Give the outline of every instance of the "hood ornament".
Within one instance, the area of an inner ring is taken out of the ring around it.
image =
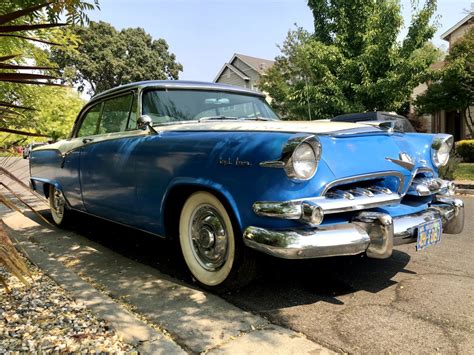
[[[399,159],[397,159],[386,157],[385,159],[394,163],[406,169],[412,171],[415,165],[414,159],[407,153],[405,152],[400,152],[399,157]]]

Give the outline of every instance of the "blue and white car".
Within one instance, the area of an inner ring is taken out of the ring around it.
[[[259,92],[218,84],[178,81],[147,81],[122,86],[96,95],[80,112],[68,139],[37,148],[30,154],[31,187],[49,198],[52,216],[56,224],[61,225],[77,211],[133,227],[164,238],[178,238],[184,259],[192,275],[199,284],[212,289],[226,289],[240,286],[250,281],[255,270],[255,259],[259,252],[287,259],[301,259],[364,254],[371,258],[389,258],[395,245],[413,242],[419,250],[439,242],[442,233],[453,234],[462,232],[464,221],[463,201],[453,197],[455,185],[438,177],[438,168],[447,164],[453,141],[452,136],[384,131],[378,127],[346,122],[280,121]]]

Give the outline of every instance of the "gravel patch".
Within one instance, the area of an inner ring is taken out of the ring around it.
[[[37,351],[49,353],[58,352],[125,352],[134,350],[132,346],[123,342],[107,322],[96,318],[85,306],[75,302],[73,298],[40,270],[26,260],[32,274],[32,286],[29,288],[22,284],[18,279],[7,272],[0,265],[0,274],[6,281],[12,291],[9,295],[2,286],[0,290],[0,353],[16,351],[30,352]]]

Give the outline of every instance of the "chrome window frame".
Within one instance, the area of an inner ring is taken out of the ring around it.
[[[114,98],[126,95],[131,94],[138,100],[138,88],[128,88],[124,90],[115,91],[107,95],[102,95],[95,99],[93,98],[85,105],[79,113],[74,123],[72,131],[68,139],[81,138],[77,135],[81,127],[86,114],[90,109],[98,104],[102,105],[99,118],[97,127],[94,135],[98,135],[98,130],[102,116],[104,102]],[[131,111],[133,104],[133,99],[131,105],[129,109],[129,116],[127,122],[127,127],[129,122]],[[138,101],[137,104],[137,117],[139,117],[139,106],[140,102]],[[136,129],[129,129],[131,130],[137,130]]]
[[[143,112],[143,95],[148,91],[160,90],[163,91],[213,91],[220,92],[237,95],[241,95],[262,98],[265,103],[268,107],[274,114],[277,118],[276,121],[281,120],[277,113],[272,110],[268,102],[266,102],[264,93],[255,92],[244,90],[234,90],[230,88],[225,88],[208,86],[202,85],[203,86],[195,85],[197,86],[191,85],[187,86],[185,85],[181,86],[151,85],[145,85],[147,86],[138,87],[138,104],[138,108],[139,116],[147,114]],[[171,123],[176,124],[193,122],[197,122],[200,120],[197,119],[193,120],[184,120],[174,121]],[[163,124],[170,124],[167,122]]]

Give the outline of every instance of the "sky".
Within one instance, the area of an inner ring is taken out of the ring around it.
[[[280,53],[277,45],[282,43],[288,31],[295,28],[295,24],[311,31],[313,27],[313,18],[305,0],[100,0],[100,10],[89,13],[90,20],[108,22],[118,29],[129,27],[141,27],[156,39],[163,38],[168,42],[170,48],[184,68],[179,79],[190,80],[213,81],[223,64],[229,61],[234,53],[239,53],[271,60]],[[433,39],[434,45],[447,49],[447,43],[439,38],[442,34],[464,17],[473,4],[471,0],[438,0],[437,16],[438,30]],[[401,0],[403,17],[407,26],[411,17],[411,0]]]

